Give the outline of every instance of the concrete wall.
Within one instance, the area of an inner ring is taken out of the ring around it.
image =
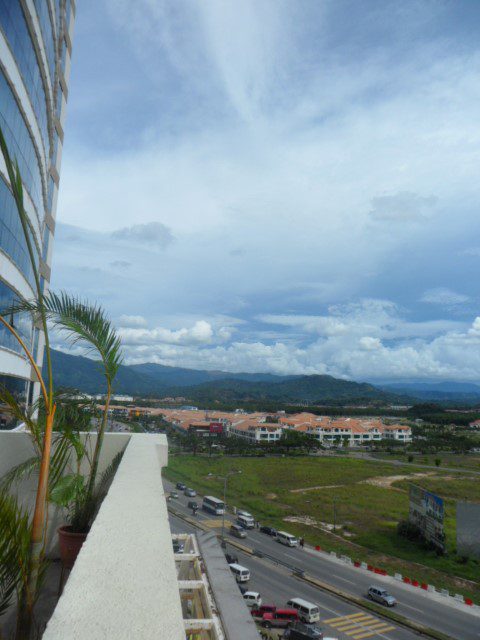
[[[27,432],[0,431],[0,477],[21,463],[33,457],[35,453],[31,438]],[[118,452],[124,450],[130,440],[131,434],[106,433],[104,439],[99,464],[99,477],[108,466]],[[58,527],[64,523],[64,517],[63,510],[52,505],[49,508],[49,522],[47,534],[47,555],[51,558],[58,558],[58,548],[56,532]],[[16,493],[24,505],[33,509],[37,482],[37,475],[33,474],[32,476],[15,485]],[[96,442],[96,433],[84,434],[91,452]],[[88,474],[88,467],[85,463],[82,470],[84,474]]]
[[[124,639],[140,638],[144,640],[184,640],[185,634],[165,498],[161,480],[161,467],[167,464],[167,441],[164,435],[133,434],[130,439],[118,471],[74,567],[59,602],[43,636],[44,640],[98,640],[107,638]]]

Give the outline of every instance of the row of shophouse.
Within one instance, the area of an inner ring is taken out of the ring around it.
[[[359,418],[318,416],[307,412],[292,415],[255,413],[250,414],[178,410],[162,410],[163,417],[177,429],[183,432],[194,432],[198,435],[207,437],[222,434],[243,438],[253,443],[276,443],[288,429],[312,436],[324,446],[334,446],[339,445],[356,446],[364,443],[388,440],[404,443],[412,442],[412,432],[408,425],[385,422],[378,418]]]

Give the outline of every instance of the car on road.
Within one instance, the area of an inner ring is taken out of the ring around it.
[[[253,518],[252,513],[251,515],[248,511],[242,510],[237,510],[236,515],[239,516],[249,518]]]
[[[173,540],[172,541],[173,545],[173,549],[174,553],[183,553],[184,551],[184,543],[176,539]]]
[[[244,595],[243,593],[243,598],[248,607],[253,607],[257,608],[261,606],[262,602],[262,599],[260,593],[252,591],[247,591]]]
[[[230,569],[232,573],[233,573],[235,577],[237,582],[245,582],[249,581],[250,577],[250,573],[249,569],[240,565],[236,563],[231,563],[233,564],[229,564]]]
[[[378,586],[373,585],[369,587],[368,592],[368,598],[385,606],[392,607],[397,604],[397,600],[391,595],[383,588]]]
[[[178,499],[179,495],[178,492],[174,491],[171,491],[170,493],[170,497],[173,498]]]
[[[268,526],[261,526],[259,530],[260,530],[261,533],[264,533],[270,536],[275,537],[277,533],[277,531],[275,528]]]
[[[289,640],[322,640],[324,637],[322,631],[316,627],[299,622],[294,622],[289,625],[284,634],[282,639]]]
[[[271,613],[268,612],[263,615],[261,625],[265,628],[286,628],[293,622],[298,621],[298,612],[294,609],[276,609],[275,612]]]
[[[178,482],[176,484],[176,488],[182,491],[184,491],[186,489],[186,485],[184,483]]]
[[[281,543],[287,546],[292,547],[299,547],[299,540],[293,535],[283,531],[277,531],[276,540]]]
[[[185,488],[184,493],[185,496],[188,497],[195,497],[197,494],[195,490],[191,488]]]
[[[225,556],[228,564],[238,564],[238,558],[236,555],[228,553],[226,553]]]
[[[251,611],[251,615],[254,617],[259,618],[263,618],[264,613],[274,613],[277,609],[276,605],[270,604],[266,604],[268,605],[261,605],[261,606],[257,608],[253,608]]]
[[[242,527],[238,525],[232,524],[230,528],[230,534],[235,537],[240,538],[246,538],[247,534],[243,527]]]
[[[199,507],[198,503],[195,501],[189,501],[187,506],[191,509],[198,509]]]
[[[298,611],[298,615],[300,620],[306,623],[312,623],[320,621],[320,611],[318,606],[301,598],[291,598],[286,604],[286,606]]]

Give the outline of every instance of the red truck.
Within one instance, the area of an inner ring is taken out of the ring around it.
[[[254,617],[259,618],[263,618],[264,613],[274,613],[277,609],[276,605],[268,604],[266,605],[262,605],[258,608],[253,608],[251,611],[251,615]]]
[[[262,619],[261,625],[265,628],[284,628],[288,627],[290,623],[295,622],[299,620],[298,613],[295,609],[277,609],[273,612],[268,612],[263,614]]]

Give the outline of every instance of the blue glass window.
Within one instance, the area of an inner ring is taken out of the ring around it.
[[[53,27],[47,0],[34,0],[36,10],[39,21],[45,47],[52,84],[54,84],[55,78],[55,39]]]
[[[55,187],[55,183],[52,177],[50,176],[49,175],[48,191],[47,198],[47,202],[48,212],[52,214],[53,202],[53,198]]]
[[[43,140],[46,156],[49,157],[50,152],[48,132],[47,105],[45,91],[39,65],[24,15],[18,0],[0,0],[0,24],[9,43],[21,73],[35,112]]]
[[[25,402],[27,395],[27,390],[30,385],[26,380],[9,376],[2,375],[4,376],[0,376],[0,385],[8,389],[13,396],[20,402]],[[0,430],[9,430],[15,427],[17,423],[17,421],[8,410],[5,405],[0,405]]]
[[[31,349],[33,342],[33,324],[32,317],[28,313],[14,314],[8,314],[8,310],[13,305],[18,303],[19,299],[13,290],[8,286],[4,282],[0,281],[0,309],[3,313],[2,314],[12,327],[13,326],[25,343],[27,348]],[[17,353],[24,354],[23,350],[19,343],[3,324],[0,324],[0,345]]]
[[[50,237],[50,231],[48,227],[45,227],[43,238],[42,258],[44,262],[47,262],[48,253]]]
[[[11,156],[17,159],[24,184],[36,208],[39,221],[43,221],[44,213],[42,194],[42,183],[39,165],[39,160],[28,129],[22,116],[12,92],[3,74],[0,72],[0,125],[4,134]]]
[[[33,271],[28,252],[27,244],[24,237],[23,230],[18,214],[13,196],[10,190],[2,178],[0,178],[0,247],[11,259],[18,267],[32,287],[35,286]],[[38,256],[36,251],[34,251],[36,257],[37,269],[38,267]]]

